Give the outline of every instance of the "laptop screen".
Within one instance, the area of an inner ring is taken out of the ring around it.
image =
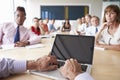
[[[69,35],[57,34],[52,48],[51,55],[54,55],[58,58],[56,59],[62,60],[66,60],[72,58],[77,59],[79,63],[88,64],[92,64],[93,57],[94,45],[94,37],[92,36],[87,36],[73,35]]]

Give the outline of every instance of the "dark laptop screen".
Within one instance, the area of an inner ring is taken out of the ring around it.
[[[56,36],[52,49],[51,54],[56,56],[58,58],[56,59],[65,60],[71,58],[77,59],[78,61],[79,62],[85,64],[92,64],[93,57],[94,45],[94,37],[92,36],[88,36],[72,35],[67,35],[60,34],[56,35]]]

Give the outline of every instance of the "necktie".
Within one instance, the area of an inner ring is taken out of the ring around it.
[[[96,26],[96,30],[95,33],[99,32],[98,31],[98,28]]]
[[[19,40],[20,42],[20,35],[19,31],[19,27],[18,25],[16,32],[14,39],[14,43],[18,42]]]

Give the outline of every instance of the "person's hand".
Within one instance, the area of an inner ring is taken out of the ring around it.
[[[58,68],[58,67],[57,63],[58,64],[57,60],[55,56],[47,55],[49,56],[45,56],[41,58],[37,59],[36,63],[37,65],[37,70],[44,71],[54,70]]]
[[[23,42],[17,41],[19,42],[16,42],[14,46],[17,47],[23,47],[30,44],[27,40],[27,42]]]
[[[55,56],[48,55],[46,56],[42,57],[38,59],[35,61],[28,61],[28,69],[32,70],[30,69],[34,70],[33,69],[35,70],[42,71],[47,71],[54,70],[58,68],[58,67],[57,63],[58,64],[57,60]]]
[[[108,27],[112,25],[110,22],[106,22],[102,24],[101,29],[102,30],[103,30]]]
[[[63,76],[71,80],[74,80],[75,77],[82,72],[81,65],[77,62],[78,61],[74,59],[70,59],[66,61],[64,65],[64,67],[63,65],[60,69],[60,73],[61,72]]]
[[[77,34],[80,35],[82,33],[80,31],[76,30]]]

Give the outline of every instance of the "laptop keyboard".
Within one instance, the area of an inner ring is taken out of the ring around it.
[[[66,63],[62,61],[58,61],[58,68],[59,68],[65,64]],[[88,66],[83,64],[81,64],[82,71],[84,71],[85,72]]]
[[[58,68],[59,68],[65,64],[66,63],[62,61],[58,61]]]

